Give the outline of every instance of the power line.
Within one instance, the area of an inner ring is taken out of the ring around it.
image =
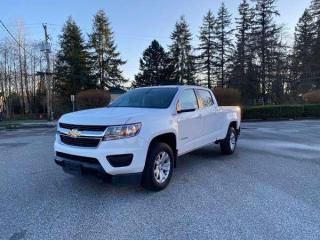
[[[114,37],[117,38],[139,39],[144,40],[150,40],[159,39],[166,40],[170,40],[170,36],[144,36],[132,35],[125,33],[121,32],[113,31]],[[47,23],[47,25],[58,27],[62,27],[62,28],[66,25],[61,24]],[[88,32],[92,31],[92,29],[79,26],[81,30],[84,30]]]
[[[36,56],[35,56],[27,50],[26,51],[25,47],[20,44],[20,43],[15,37],[9,30],[1,20],[0,19],[0,23],[7,32],[11,37],[17,44],[20,48],[21,48],[28,54],[33,58],[37,58],[40,59],[40,57]]]
[[[122,32],[120,32],[114,31],[114,37],[118,39],[130,39],[145,40],[152,41],[150,40],[160,39],[164,41],[170,40],[170,36],[157,36],[133,35]],[[61,29],[57,29],[57,27],[64,27],[64,25],[62,24],[47,23],[47,25],[52,26],[54,27],[54,31],[57,32],[61,32]],[[83,30],[87,32],[89,32],[93,30],[89,28],[80,27],[82,31]],[[24,26],[28,26],[36,25],[36,23],[33,23],[29,24],[24,24]],[[41,24],[43,23],[39,23],[39,25]],[[39,28],[42,26],[38,26]],[[6,30],[8,31],[7,28]]]

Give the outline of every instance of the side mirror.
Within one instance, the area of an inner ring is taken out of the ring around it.
[[[196,109],[193,104],[184,104],[184,106],[180,106],[182,105],[178,102],[176,109],[177,107],[177,113],[179,113],[192,112],[196,110]]]
[[[115,100],[110,100],[110,101],[107,106],[107,107],[111,107],[110,106],[114,101]]]
[[[190,109],[183,109],[177,110],[177,113],[182,113],[189,112],[193,112],[197,109],[193,108],[188,108]]]

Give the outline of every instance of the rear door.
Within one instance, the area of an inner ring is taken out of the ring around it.
[[[198,128],[201,128],[201,119],[198,110],[198,104],[194,89],[185,89],[180,95],[177,104],[177,118],[179,139],[178,144],[179,154],[187,152],[197,147],[198,145],[199,139],[201,135],[201,130]]]
[[[205,89],[197,89],[196,92],[198,103],[199,108],[199,112],[202,122],[202,126],[201,140],[203,144],[204,145],[208,143],[210,143],[216,140],[219,132],[219,130],[221,127],[219,121],[219,117],[217,105],[210,91]]]

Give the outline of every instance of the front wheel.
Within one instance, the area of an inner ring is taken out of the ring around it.
[[[235,150],[237,144],[237,140],[238,136],[236,131],[233,127],[229,127],[227,135],[225,139],[220,142],[220,148],[222,153],[225,154],[232,154]]]
[[[169,183],[172,175],[173,167],[173,161],[174,157],[173,152],[169,145],[162,143],[154,143],[150,148],[146,161],[142,182],[142,185],[147,189],[155,191],[159,191],[165,188]]]

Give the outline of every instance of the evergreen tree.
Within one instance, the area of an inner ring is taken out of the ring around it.
[[[317,34],[320,35],[320,0],[312,0],[310,9],[312,17],[314,18],[314,22],[316,27]]]
[[[104,11],[100,9],[94,17],[93,26],[93,30],[89,37],[89,46],[92,50],[91,54],[92,62],[92,70],[95,78],[100,80],[98,83],[100,88],[112,87],[113,86],[118,86],[126,82],[126,81],[122,75],[122,71],[120,69],[121,65],[127,63],[120,58],[120,54],[117,50],[117,46],[115,45],[113,32],[110,26],[110,23]]]
[[[254,48],[255,44],[252,37],[252,32],[253,30],[252,25],[254,16],[254,12],[247,0],[242,0],[238,8],[239,16],[236,20],[236,29],[237,31],[235,35],[236,39],[236,49],[234,54],[233,63],[232,75],[230,81],[230,86],[241,90],[241,94],[243,102],[248,104],[250,103],[252,104],[256,98],[256,93],[258,86],[257,79],[252,76],[257,76],[255,72],[249,72],[251,71],[255,71],[254,56]]]
[[[62,96],[68,96],[72,94],[75,95],[81,90],[94,87],[95,83],[90,76],[90,71],[88,61],[88,53],[86,49],[82,34],[80,29],[71,17],[66,21],[62,31],[62,35],[60,35],[60,50],[58,51],[57,58],[55,65],[55,79],[57,90]]]
[[[213,85],[215,85],[214,81],[215,67],[214,55],[216,48],[215,41],[214,43],[215,35],[215,19],[213,13],[209,10],[203,20],[203,23],[200,29],[200,34],[199,39],[200,41],[198,49],[200,53],[198,57],[198,69],[200,73],[201,74],[206,76],[206,83],[207,87],[211,89]]]
[[[298,23],[295,29],[295,39],[293,51],[293,57],[292,68],[293,76],[295,80],[290,87],[296,94],[298,90],[297,86],[302,84],[303,89],[308,90],[312,87],[312,82],[306,81],[308,76],[310,76],[312,69],[311,69],[313,58],[312,60],[313,52],[313,44],[315,39],[315,35],[313,23],[313,18],[308,9],[306,9],[303,14]]]
[[[195,64],[195,59],[192,53],[192,48],[191,43],[192,37],[190,32],[189,27],[183,15],[176,24],[173,32],[171,36],[172,43],[170,47],[170,56],[174,69],[173,78],[173,82],[180,84],[195,84],[195,71],[196,73]]]
[[[143,52],[143,56],[140,60],[140,72],[135,76],[135,80],[133,84],[134,87],[148,86],[152,86],[166,84],[170,83],[171,75],[170,61],[168,55],[158,41],[153,40],[148,48]]]
[[[272,79],[272,75],[274,68],[273,63],[274,65],[274,55],[276,46],[280,44],[278,39],[281,29],[274,22],[274,17],[279,15],[275,5],[276,0],[255,0],[256,3],[255,16],[253,23],[254,25],[254,38],[256,49],[257,60],[259,63],[259,83],[261,87],[260,93],[262,98],[262,103],[265,104],[268,102],[268,94],[270,93],[272,84],[271,83]]]
[[[217,63],[217,68],[218,86],[222,88],[226,86],[227,77],[228,73],[228,68],[232,59],[233,46],[232,43],[232,35],[233,31],[231,28],[231,16],[228,12],[227,8],[225,6],[223,2],[219,8],[218,15],[216,21],[216,44],[217,50],[215,56]]]
[[[244,83],[246,79],[246,74],[248,67],[248,63],[253,57],[252,51],[254,43],[250,40],[252,40],[252,30],[253,10],[250,6],[247,0],[243,0],[240,4],[238,9],[239,13],[239,17],[236,20],[236,29],[237,31],[235,35],[236,39],[236,49],[234,59],[234,65],[237,69],[234,69],[235,79],[233,82],[234,87]]]
[[[312,74],[311,78],[313,81],[314,85],[316,88],[320,88],[320,37],[320,0],[313,0],[311,4],[311,14],[313,18],[314,22],[313,22],[315,37],[312,50],[312,56],[313,54],[312,61]]]
[[[288,57],[289,53],[288,51],[289,47],[283,42],[279,41],[277,45],[275,45],[275,46],[272,53],[273,56],[272,61],[272,67],[269,71],[270,76],[272,73],[273,82],[272,80],[270,89],[271,87],[270,95],[272,103],[279,104],[281,104],[284,100],[286,89],[288,85],[289,79],[290,68],[290,64],[288,64]]]

